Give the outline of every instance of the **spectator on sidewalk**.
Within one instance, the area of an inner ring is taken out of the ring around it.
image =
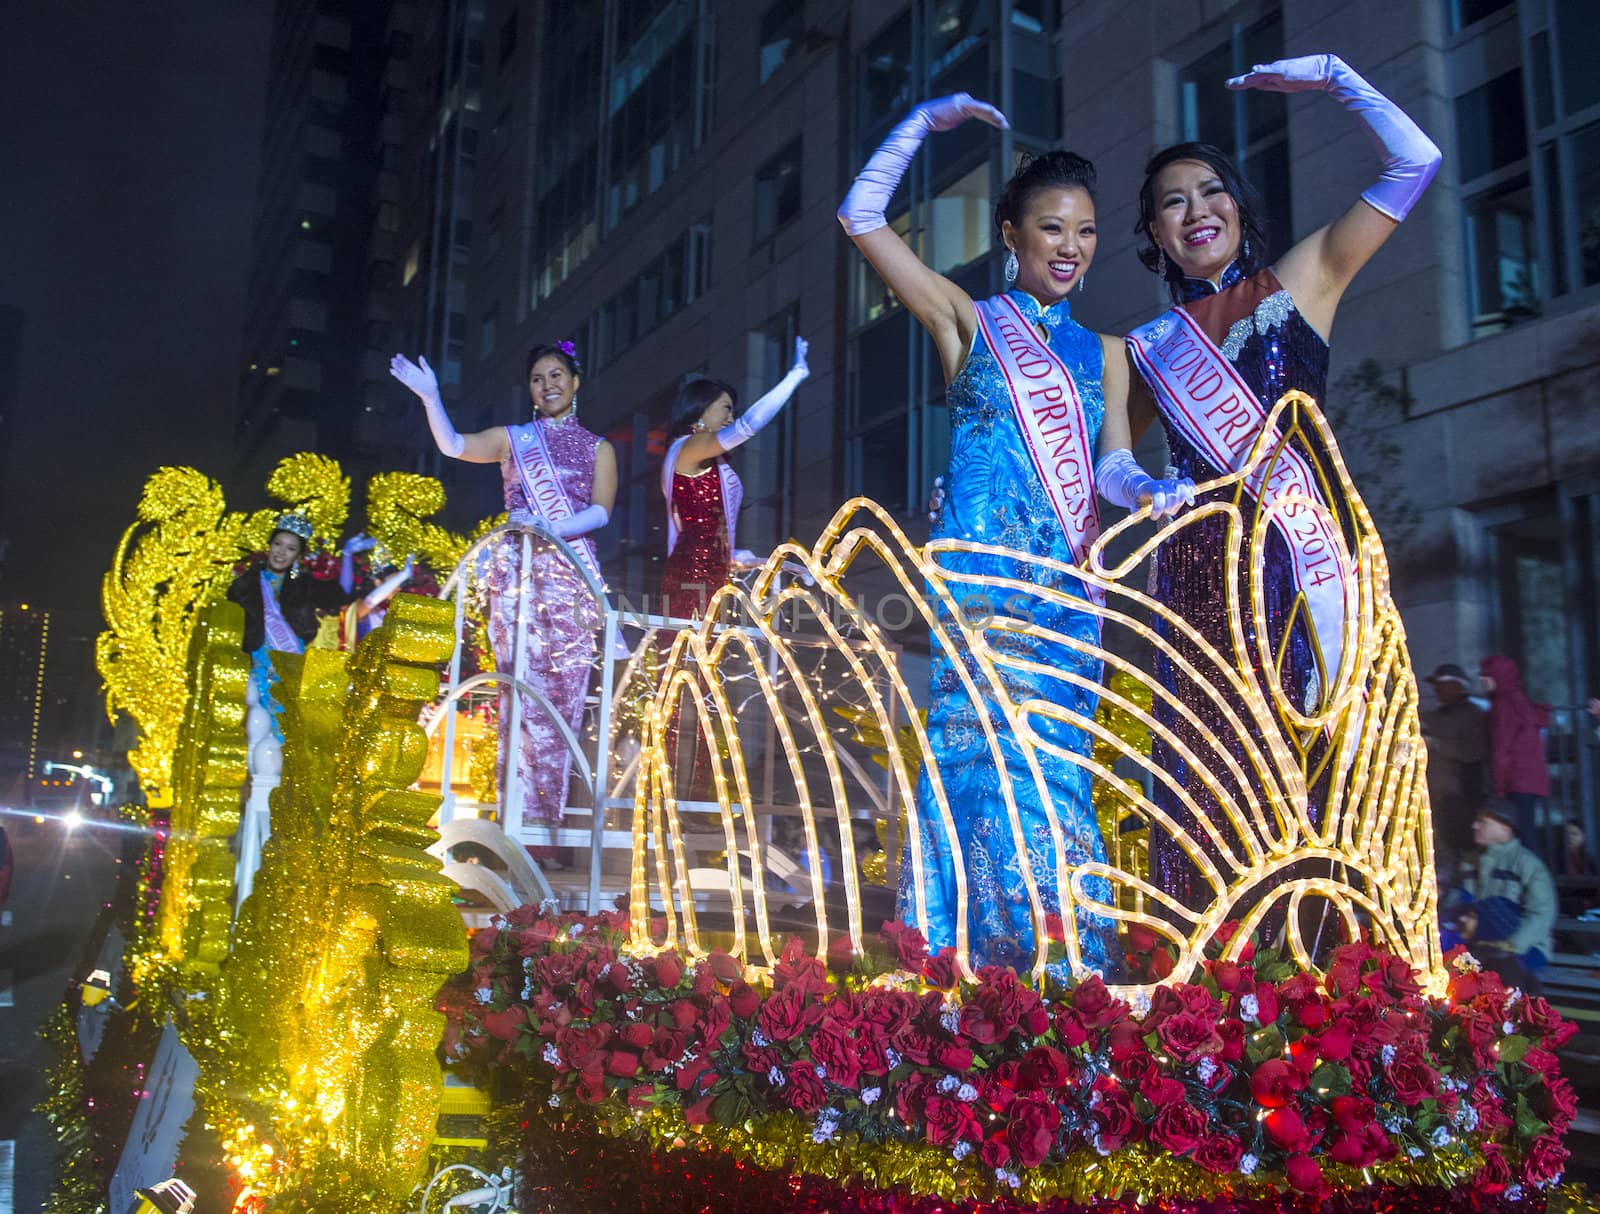
[[[1537,991],[1539,973],[1553,952],[1552,932],[1558,910],[1553,877],[1542,860],[1517,839],[1515,818],[1497,810],[1480,811],[1473,823],[1473,833],[1480,850],[1476,866],[1457,898],[1452,927],[1457,938],[1468,945],[1482,963],[1498,971],[1507,982],[1530,992]]]
[[[1600,870],[1589,851],[1583,826],[1570,820],[1563,829],[1564,845],[1556,875],[1563,878],[1582,879],[1564,883],[1560,891],[1560,913],[1564,916],[1579,917],[1597,904],[1596,892],[1600,889]]]
[[[1425,679],[1436,699],[1436,706],[1421,713],[1421,727],[1428,754],[1427,778],[1436,845],[1442,868],[1447,872],[1473,847],[1472,825],[1475,812],[1484,802],[1484,761],[1489,752],[1489,715],[1470,698],[1470,679],[1460,665],[1445,663]]]
[[[1490,697],[1489,721],[1492,792],[1497,801],[1509,801],[1515,810],[1517,828],[1523,842],[1545,861],[1553,853],[1539,823],[1539,811],[1551,792],[1543,732],[1550,722],[1549,706],[1533,702],[1524,689],[1520,670],[1511,658],[1499,655],[1484,659],[1482,666],[1483,685]]]

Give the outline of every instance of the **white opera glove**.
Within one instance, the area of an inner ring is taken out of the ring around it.
[[[1095,465],[1095,485],[1099,495],[1107,501],[1132,510],[1148,504],[1154,519],[1176,514],[1183,505],[1193,505],[1195,498],[1195,486],[1192,480],[1185,478],[1159,480],[1151,477],[1139,466],[1129,448],[1118,448],[1106,453]]]
[[[1336,55],[1327,54],[1281,60],[1256,66],[1249,73],[1229,80],[1226,85],[1235,90],[1253,88],[1277,92],[1326,91],[1364,123],[1382,153],[1384,169],[1378,180],[1361,197],[1382,214],[1398,222],[1404,219],[1419,199],[1438,170],[1442,157],[1440,150],[1401,108],[1374,88]]]
[[[732,553],[730,564],[737,569],[752,569],[761,566],[766,560],[749,549],[735,548]]]
[[[565,519],[550,525],[548,529],[554,535],[563,539],[577,538],[599,529],[609,522],[609,513],[604,507],[597,504],[591,505]]]
[[[941,520],[943,509],[947,496],[944,486],[944,476],[940,475],[935,478],[927,503],[927,509],[929,521],[936,524]]]
[[[855,238],[887,225],[885,213],[893,195],[923,140],[931,132],[953,129],[970,118],[976,118],[1003,130],[1009,128],[1009,122],[999,110],[963,92],[919,104],[892,130],[861,171],[837,211],[837,216],[848,234]]]
[[[752,438],[771,421],[789,400],[798,386],[810,375],[806,357],[808,342],[798,336],[795,341],[795,357],[791,369],[773,389],[756,401],[737,418],[717,432],[717,441],[724,451],[730,451]]]
[[[403,584],[413,576],[413,561],[409,557],[403,567],[380,583],[364,597],[363,602],[369,609],[383,604],[395,594]]]
[[[439,451],[450,458],[459,458],[464,450],[465,440],[454,428],[444,409],[436,376],[424,356],[419,356],[418,363],[413,363],[403,355],[396,354],[390,364],[390,373],[422,400],[431,432]]]

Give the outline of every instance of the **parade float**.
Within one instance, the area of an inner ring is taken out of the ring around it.
[[[1063,907],[1049,912],[1025,869],[1036,956],[1019,970],[972,966],[961,909],[955,946],[930,953],[922,932],[919,774],[948,826],[949,807],[897,634],[921,627],[967,655],[965,694],[1001,706],[1001,728],[1029,749],[1046,745],[1032,721],[1066,709],[1011,699],[1004,620],[969,623],[950,596],[940,542],[917,546],[887,513],[861,498],[844,505],[814,544],[783,544],[752,579],[723,588],[703,621],[670,621],[592,585],[606,609],[587,727],[563,736],[574,755],[573,804],[559,827],[505,820],[507,772],[493,761],[497,688],[519,683],[484,658],[473,570],[488,544],[554,542],[536,528],[487,521],[476,537],[454,536],[426,520],[443,505],[437,484],[418,477],[369,485],[367,530],[391,553],[422,553],[448,576],[438,598],[404,594],[352,652],[320,648],[280,661],[281,763],[249,694],[237,607],[219,600],[236,559],[264,542],[273,512],[228,513],[217,485],[191,469],[156,473],[106,583],[100,659],[111,709],[135,718],[148,844],[128,909],[116,1000],[144,1035],[133,1117],[144,1116],[162,1070],[164,1114],[184,1135],[154,1172],[204,1170],[211,1150],[235,1210],[673,1210],[1407,1211],[1589,1208],[1587,1196],[1559,1185],[1576,1101],[1554,1055],[1575,1029],[1464,952],[1441,956],[1417,691],[1380,541],[1312,402],[1291,393],[1268,425],[1322,453],[1323,504],[1290,496],[1261,511],[1239,489],[1276,451],[1263,443],[1242,472],[1204,487],[1197,509],[1153,529],[1140,512],[1102,535],[1078,575],[1095,588],[1105,677],[1085,754],[1108,861],[1057,873]],[[1243,641],[1262,606],[1250,571],[1275,509],[1324,511],[1345,587],[1344,658],[1315,712],[1286,702]],[[1233,653],[1218,652],[1140,589],[1150,553],[1195,518],[1227,518]],[[1227,824],[1176,820],[1156,804],[1155,741],[1184,745],[1162,722],[1201,695],[1224,707],[1240,744],[1185,750],[1189,788],[1261,790],[1225,803]],[[49,1108],[69,1151],[53,1211],[108,1209],[98,1183],[151,1184],[91,1140],[85,1070],[65,1039]],[[267,485],[330,545],[344,524],[349,486],[329,460],[296,456]],[[1151,836],[1178,839],[1208,890],[1200,906],[1173,899],[1147,877]],[[1099,975],[1084,965],[1079,931],[1087,917],[1116,924],[1122,969]],[[1177,689],[1149,675],[1153,653],[1182,665]],[[1178,633],[1204,649],[1198,665],[1172,645]],[[912,891],[905,922],[894,918],[899,887]]]

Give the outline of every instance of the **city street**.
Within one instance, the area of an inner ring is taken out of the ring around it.
[[[37,826],[30,817],[10,816],[4,823],[15,853],[15,870],[4,926],[0,926],[0,1214],[38,1211],[50,1192],[55,1170],[55,1148],[50,1129],[32,1110],[43,1094],[43,1078],[50,1054],[36,1032],[80,968],[85,945],[112,891],[123,835],[87,824],[72,831],[52,820]]]

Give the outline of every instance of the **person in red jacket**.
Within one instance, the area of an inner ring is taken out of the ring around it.
[[[1521,839],[1542,859],[1548,860],[1550,848],[1538,821],[1539,809],[1551,792],[1542,731],[1550,724],[1550,706],[1532,701],[1525,691],[1520,670],[1511,658],[1498,654],[1484,659],[1481,668],[1483,684],[1490,698],[1489,726],[1492,790],[1496,798],[1509,802],[1514,807]]]

